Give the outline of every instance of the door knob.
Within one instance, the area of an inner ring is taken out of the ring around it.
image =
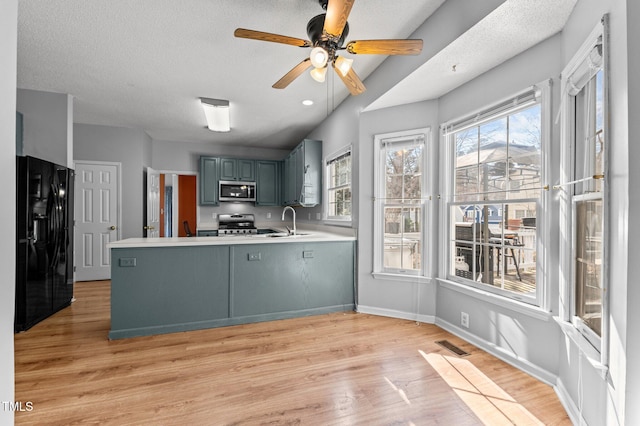
[[[110,226],[110,230],[116,230],[117,229],[115,225],[111,225],[113,226]]]
[[[144,229],[147,230],[153,230],[156,228],[153,226],[144,226]]]

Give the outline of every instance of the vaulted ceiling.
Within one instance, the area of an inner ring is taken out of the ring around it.
[[[306,24],[312,17],[323,12],[317,0],[111,0],[19,0],[18,87],[74,95],[74,122],[144,129],[155,140],[199,142],[288,149],[320,123],[349,93],[339,79],[330,76],[325,83],[316,83],[306,72],[281,91],[270,86],[309,54],[309,50],[287,45],[235,38],[234,30],[240,27],[306,39]],[[438,53],[424,58],[424,64],[367,107],[372,109],[436,98],[560,31],[577,0],[507,0]],[[349,16],[349,40],[407,38],[443,4],[446,0],[356,0]],[[199,101],[200,97],[230,100],[232,132],[215,133],[208,130]],[[353,68],[364,81],[387,57],[380,55],[346,55],[354,59]],[[312,106],[301,105],[306,98],[315,102]],[[453,74],[450,67],[457,64],[458,70]]]

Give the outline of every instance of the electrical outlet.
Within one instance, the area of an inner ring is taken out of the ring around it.
[[[266,214],[266,218],[269,219],[271,218],[271,212],[267,212]]]
[[[259,252],[257,253],[248,253],[248,260],[251,261],[260,261],[261,259],[261,253]]]
[[[316,220],[321,220],[322,216],[321,217],[321,213],[316,213]]]
[[[465,312],[461,312],[461,325],[464,327],[469,328],[469,314]]]
[[[133,258],[120,258],[119,261],[119,266],[122,267],[136,267],[136,259],[135,257]]]

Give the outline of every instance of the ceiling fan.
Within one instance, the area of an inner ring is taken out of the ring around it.
[[[282,90],[304,72],[312,66],[311,75],[317,82],[324,82],[329,63],[353,96],[358,95],[366,90],[364,85],[351,66],[353,60],[337,55],[337,51],[344,50],[351,54],[417,55],[421,52],[424,40],[416,39],[355,40],[343,45],[344,41],[349,31],[347,20],[355,0],[318,0],[325,13],[313,17],[307,24],[307,33],[311,41],[282,35],[240,28],[236,29],[234,33],[236,37],[279,43],[312,49],[310,55],[294,67],[272,86]]]

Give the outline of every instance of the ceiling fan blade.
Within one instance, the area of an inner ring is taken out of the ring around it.
[[[241,28],[237,28],[234,33],[235,37],[251,39],[285,44],[302,47],[311,47],[312,45],[310,41],[302,39],[270,33],[252,30]]]
[[[273,85],[272,87],[278,89],[285,89],[288,85],[305,71],[312,66],[309,58],[306,58],[292,69]]]
[[[389,39],[385,40],[360,40],[352,41],[347,44],[346,49],[350,54],[373,54],[396,55],[416,55],[421,53],[423,45],[423,40],[419,39],[410,39],[406,40],[402,39]]]
[[[366,89],[364,85],[359,77],[351,67],[345,77],[340,70],[334,67],[335,72],[341,79],[352,95],[356,96],[364,92]]]
[[[324,31],[333,36],[339,37],[342,33],[355,0],[329,0],[326,11],[326,15],[324,25]]]

